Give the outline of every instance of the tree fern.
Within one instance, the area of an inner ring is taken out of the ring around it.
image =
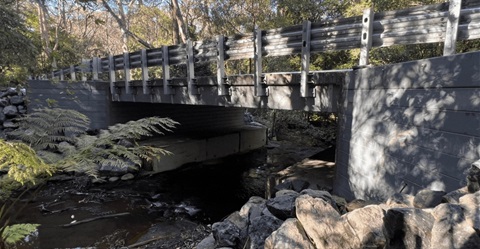
[[[53,109],[44,108],[42,109],[38,109],[31,113],[17,119],[18,129],[9,134],[28,144],[37,150],[56,150],[60,142],[64,142],[75,143],[75,136],[82,134],[88,129],[90,121],[85,115],[73,110],[55,108]]]
[[[35,178],[42,174],[47,174],[51,175],[54,170],[52,166],[44,162],[36,153],[32,148],[27,145],[23,143],[15,142],[8,142],[0,139],[0,150],[2,153],[0,156],[0,169],[8,169],[8,176],[19,182],[23,184],[29,181],[35,184]]]
[[[171,131],[178,123],[168,118],[150,117],[134,121],[130,121],[125,124],[117,124],[108,128],[108,130],[102,130],[98,137],[85,135],[78,138],[76,143],[77,147],[77,151],[58,163],[65,169],[84,172],[93,175],[97,175],[98,166],[110,166],[122,168],[128,167],[134,165],[140,167],[144,161],[148,161],[156,157],[163,155],[172,154],[161,148],[149,146],[141,146],[136,142],[143,137],[147,137],[157,135],[162,135],[166,131]],[[130,142],[134,145],[129,147],[122,144],[123,139]]]

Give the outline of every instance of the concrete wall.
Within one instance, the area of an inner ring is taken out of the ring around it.
[[[457,55],[356,70],[349,75],[342,93],[343,103],[340,119],[340,126],[337,147],[337,169],[334,187],[335,193],[349,198],[363,198],[384,199],[405,187],[402,193],[414,193],[423,188],[439,189],[448,191],[464,186],[466,171],[474,161],[480,158],[480,52]]]
[[[27,95],[29,99],[27,109],[31,111],[36,108],[48,107],[51,100],[55,100],[53,106],[68,109],[73,109],[85,114],[91,119],[91,129],[103,129],[113,124],[125,122],[151,116],[169,117],[182,124],[175,131],[180,133],[189,132],[194,133],[200,131],[199,135],[203,135],[207,136],[209,132],[227,132],[231,129],[236,129],[243,126],[244,122],[243,118],[244,108],[240,108],[213,106],[180,105],[170,104],[127,102],[111,102],[110,97],[109,84],[104,82],[60,82],[52,83],[49,81],[34,80],[29,82],[27,89]]]

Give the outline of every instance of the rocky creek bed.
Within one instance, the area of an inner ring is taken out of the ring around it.
[[[322,149],[317,147],[300,146],[286,142],[272,142],[267,148],[242,155],[234,156],[213,162],[191,165],[175,171],[156,174],[149,172],[134,173],[134,177],[104,177],[99,181],[86,176],[63,174],[55,176],[42,186],[22,199],[15,212],[15,223],[25,222],[41,224],[37,233],[29,237],[16,248],[167,248],[192,248],[211,233],[211,224],[223,220],[232,212],[239,209],[252,196],[265,196],[265,182],[271,174],[314,154]]]

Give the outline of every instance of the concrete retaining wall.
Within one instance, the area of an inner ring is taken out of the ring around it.
[[[104,82],[60,82],[52,83],[48,81],[35,80],[29,82],[27,89],[27,95],[29,99],[27,109],[31,111],[36,108],[52,106],[61,108],[77,110],[86,115],[91,119],[91,129],[104,129],[113,124],[126,122],[152,116],[169,117],[182,124],[176,130],[177,133],[191,133],[200,132],[204,135],[209,132],[227,132],[231,129],[236,129],[244,126],[244,120],[243,118],[244,108],[239,108],[216,106],[147,103],[129,102],[111,102],[110,97],[109,84]]]
[[[465,185],[466,171],[474,161],[480,159],[480,52],[457,55],[356,70],[348,75],[342,95],[343,103],[340,119],[340,126],[337,147],[337,169],[334,190],[337,194],[350,198],[363,198],[384,199],[403,188],[403,193],[414,193],[423,188],[441,189],[449,191]]]

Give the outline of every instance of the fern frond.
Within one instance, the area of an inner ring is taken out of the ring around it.
[[[44,162],[36,153],[32,148],[27,145],[23,143],[13,142],[7,142],[0,139],[0,151],[2,151],[2,155],[0,155],[0,169],[4,168],[8,169],[8,176],[11,177],[22,184],[29,181],[35,184],[35,179],[38,175],[45,174],[45,173],[51,175],[54,170],[52,166]]]
[[[35,232],[40,224],[30,224],[26,223],[28,224],[16,224],[9,226],[5,227],[2,234],[1,235],[4,242],[12,245],[22,240],[26,236]]]

